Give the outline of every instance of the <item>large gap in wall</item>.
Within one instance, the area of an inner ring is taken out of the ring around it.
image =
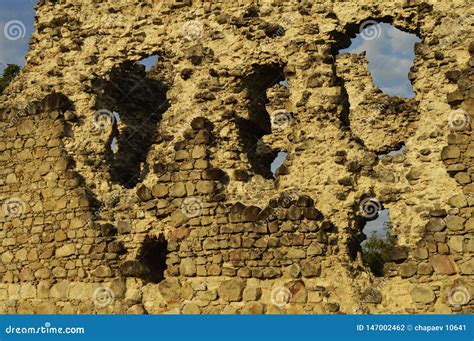
[[[247,156],[252,169],[257,174],[259,174],[268,179],[272,179],[273,175],[271,169],[271,164],[274,160],[276,153],[260,139],[265,135],[272,134],[272,123],[268,112],[266,106],[269,102],[267,95],[267,89],[286,80],[284,73],[284,65],[280,64],[268,64],[266,65],[253,65],[253,72],[242,80],[242,84],[246,92],[248,102],[247,106],[248,110],[248,118],[238,118],[237,122],[239,130],[239,138]]]
[[[144,176],[147,169],[146,164],[146,156],[152,144],[159,140],[158,125],[164,113],[169,107],[167,96],[169,85],[146,71],[146,66],[138,62],[127,61],[110,72],[108,80],[102,80],[100,84],[96,86],[99,90],[100,107],[114,112],[112,132],[107,145],[109,152],[107,156],[112,181],[118,183],[127,188],[133,188]]]
[[[390,24],[385,22],[381,22],[364,28],[364,23],[358,27],[363,29],[352,38],[350,46],[347,48],[339,50],[339,53],[353,53],[358,54],[365,51],[368,62],[368,66],[374,85],[381,89],[386,95],[410,98],[415,96],[412,85],[408,77],[408,73],[413,65],[415,56],[414,49],[415,43],[421,42],[421,39],[415,34],[402,31]],[[370,20],[364,22],[369,24]]]
[[[164,279],[164,273],[166,269],[166,258],[168,253],[167,244],[168,244],[163,234],[161,234],[157,237],[153,237],[147,236],[144,241],[141,247],[139,254],[139,260],[145,267],[148,271],[146,279],[153,283],[158,283]]]
[[[393,237],[391,234],[391,225],[389,209],[382,209],[377,212],[375,219],[367,221],[362,231],[367,238],[361,244],[364,264],[369,267],[376,276],[384,276],[384,264],[391,259],[391,255],[395,242]]]

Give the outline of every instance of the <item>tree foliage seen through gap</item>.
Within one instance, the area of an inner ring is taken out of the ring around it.
[[[8,64],[0,78],[0,93],[2,93],[12,80],[17,76],[20,71],[20,66],[19,66],[15,64]]]
[[[374,231],[362,246],[363,250],[363,258],[364,264],[370,268],[374,275],[379,276],[384,276],[384,266],[385,262],[390,261],[392,251],[396,243],[395,237],[390,234],[391,226],[390,222],[385,222],[383,226],[385,233],[385,237],[383,238],[378,237]]]

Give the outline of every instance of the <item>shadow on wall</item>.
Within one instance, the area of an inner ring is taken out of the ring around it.
[[[240,117],[236,120],[239,130],[239,139],[249,160],[252,170],[257,174],[259,174],[268,179],[272,179],[273,175],[271,169],[271,165],[274,160],[276,153],[268,146],[263,143],[261,139],[264,135],[272,134],[271,118],[265,106],[269,103],[266,93],[267,89],[281,82],[285,82],[286,78],[284,74],[284,65],[276,64],[271,64],[267,65],[254,65],[253,72],[242,80],[242,85],[246,91],[248,114],[248,119]]]
[[[112,181],[118,183],[127,188],[132,188],[140,181],[147,169],[145,162],[148,151],[153,143],[160,143],[162,139],[158,131],[158,125],[164,113],[169,107],[167,96],[168,86],[161,81],[150,77],[145,70],[145,65],[128,61],[110,72],[109,80],[100,79],[93,85],[102,108],[119,113],[120,125],[118,125],[117,119],[113,119],[112,133],[107,144],[109,151],[107,158],[109,164]],[[115,151],[111,151],[112,143]]]

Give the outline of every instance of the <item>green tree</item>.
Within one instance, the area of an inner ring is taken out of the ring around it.
[[[15,64],[8,64],[0,78],[0,95],[9,84],[18,74],[20,71],[20,66],[19,66]]]
[[[395,237],[390,234],[391,227],[390,222],[385,222],[383,226],[385,233],[385,237],[379,238],[374,231],[362,246],[363,252],[363,260],[365,264],[369,267],[376,276],[383,276],[384,272],[384,263],[391,260],[391,254],[396,242]]]

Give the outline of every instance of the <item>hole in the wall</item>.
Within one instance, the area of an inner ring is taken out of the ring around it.
[[[120,116],[118,112],[114,111],[113,114],[114,118],[116,123],[119,123],[120,121]]]
[[[287,88],[289,88],[289,84],[288,79],[285,78],[285,79],[279,82],[278,84],[283,86]]]
[[[146,171],[146,157],[149,149],[154,142],[161,140],[158,131],[158,125],[164,112],[168,109],[169,105],[167,97],[168,85],[146,72],[144,65],[128,61],[111,71],[108,80],[102,79],[97,81],[94,87],[97,91],[102,107],[112,111],[115,119],[112,134],[108,142],[108,150],[114,145],[115,153],[109,153],[107,160],[110,166],[111,181],[118,183],[127,188],[133,188],[140,180]],[[120,129],[116,128],[119,121]]]
[[[115,137],[113,137],[111,142],[110,145],[110,150],[114,153],[116,153],[118,148],[117,142],[117,138]]]
[[[379,153],[376,154],[378,159],[380,159],[384,157],[384,156],[388,156],[392,157],[403,154],[405,151],[406,147],[404,143],[401,143],[396,147],[387,151]]]
[[[365,51],[368,62],[368,66],[374,85],[381,89],[386,95],[410,98],[415,96],[408,74],[413,64],[415,56],[414,49],[415,44],[422,41],[416,34],[403,31],[386,22],[379,22],[381,23],[367,27],[353,37],[350,46],[347,48],[339,50],[339,53],[360,53]]]
[[[394,237],[391,234],[391,225],[389,209],[381,209],[378,213],[375,219],[366,222],[362,232],[367,238],[361,243],[363,260],[366,266],[368,266],[375,276],[384,276],[384,264],[391,259],[391,254],[393,250],[395,243]]]
[[[158,55],[154,55],[147,57],[139,61],[138,63],[145,66],[145,71],[147,72],[151,70],[152,68],[157,62],[159,58]]]
[[[168,244],[163,234],[161,234],[157,237],[153,237],[147,236],[144,241],[140,250],[139,255],[139,260],[146,268],[148,270],[147,279],[148,280],[153,283],[158,283],[164,279],[164,273],[166,269],[166,259],[168,252],[167,246]]]
[[[269,102],[266,91],[276,84],[286,81],[284,73],[284,65],[280,64],[269,64],[267,65],[253,65],[253,72],[242,80],[242,85],[246,91],[246,95],[248,102],[248,118],[237,118],[237,123],[239,130],[239,140],[245,151],[252,169],[257,174],[259,174],[268,179],[272,179],[273,175],[270,168],[271,164],[274,159],[276,152],[262,142],[261,138],[265,135],[271,134],[272,130],[271,119],[266,107]]]
[[[288,153],[281,151],[276,155],[276,156],[271,165],[270,168],[273,175],[275,178],[278,174],[277,173],[278,169],[282,166],[288,155]]]

